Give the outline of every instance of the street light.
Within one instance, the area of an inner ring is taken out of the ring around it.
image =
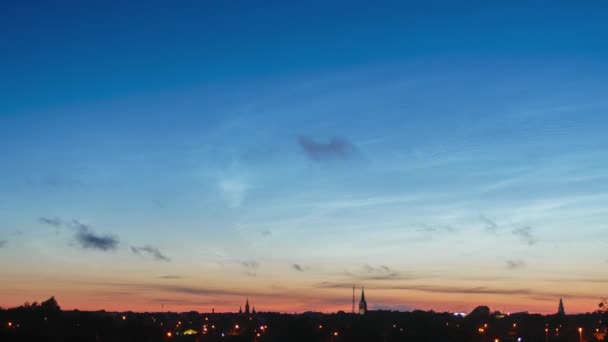
[[[579,327],[578,329],[579,335],[579,342],[580,342],[584,341],[582,339],[582,334],[583,328]]]
[[[547,328],[545,328],[546,340],[546,342],[548,342],[548,333],[549,329]]]

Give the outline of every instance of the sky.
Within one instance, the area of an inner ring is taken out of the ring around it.
[[[351,311],[352,285],[365,288],[369,309],[422,310],[468,312],[480,304],[505,312],[527,311],[554,314],[562,297],[568,312],[593,312],[606,293],[608,262],[608,96],[608,5],[604,2],[424,2],[249,2],[245,1],[141,2],[17,1],[0,5],[0,307],[11,307],[55,296],[64,309],[158,311],[236,311],[248,298],[258,311]]]

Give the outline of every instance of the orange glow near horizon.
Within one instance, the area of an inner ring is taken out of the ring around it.
[[[557,312],[558,297],[552,301],[514,297],[496,296],[457,295],[438,294],[433,296],[425,295],[394,296],[377,293],[370,289],[365,292],[371,310],[380,309],[406,311],[416,309],[443,312],[469,312],[479,305],[488,305],[494,310],[504,312],[520,312],[527,311],[531,313],[552,314]],[[213,298],[200,298],[194,295],[174,296],[174,298],[167,298],[165,303],[153,300],[148,297],[134,296],[127,300],[123,297],[104,297],[90,296],[85,293],[68,294],[62,293],[54,295],[63,310],[77,310],[92,311],[103,310],[115,312],[133,311],[140,312],[158,312],[162,311],[183,312],[189,311],[208,312],[237,312],[240,306],[244,305],[245,297],[225,296]],[[267,311],[289,313],[311,311],[330,313],[341,311],[350,312],[352,301],[346,294],[338,301],[335,291],[324,294],[319,294],[319,299],[309,295],[287,299],[283,298],[272,299],[272,293],[250,296],[250,303],[255,305],[257,312]],[[582,313],[595,311],[599,300],[565,299],[566,303],[567,313]],[[33,293],[31,295],[11,296],[0,296],[0,303],[6,308],[19,306],[26,302],[43,301],[53,294],[41,298]],[[160,298],[166,293],[157,293]]]

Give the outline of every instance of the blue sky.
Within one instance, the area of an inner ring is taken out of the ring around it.
[[[0,242],[2,273],[13,280],[3,286],[2,307],[19,304],[36,296],[59,294],[68,307],[132,309],[150,309],[160,302],[175,303],[176,308],[205,310],[211,305],[231,309],[248,293],[269,309],[291,311],[348,309],[351,284],[369,287],[371,307],[418,308],[463,311],[480,304],[550,313],[560,295],[569,299],[577,311],[593,310],[607,280],[602,275],[608,265],[605,204],[608,199],[606,85],[608,80],[606,4],[547,3],[498,5],[481,2],[455,6],[436,1],[423,6],[406,3],[289,3],[199,2],[172,7],[155,1],[88,5],[65,2],[42,4],[2,4],[0,19],[0,39],[3,43],[0,67]],[[46,288],[22,285],[33,280],[45,280]]]

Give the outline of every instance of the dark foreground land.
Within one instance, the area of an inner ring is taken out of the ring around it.
[[[0,341],[116,341],[200,341],[409,341],[448,341],[452,342],[519,341],[559,342],[596,341],[603,339],[605,313],[593,313],[577,315],[555,315],[547,316],[523,313],[507,315],[496,312],[491,313],[487,307],[480,307],[466,317],[443,313],[417,311],[409,312],[371,311],[365,316],[343,313],[331,314],[309,313],[293,315],[273,313],[240,314],[226,313],[157,313],[61,311],[56,304],[44,302],[40,305],[32,305],[0,311]]]

